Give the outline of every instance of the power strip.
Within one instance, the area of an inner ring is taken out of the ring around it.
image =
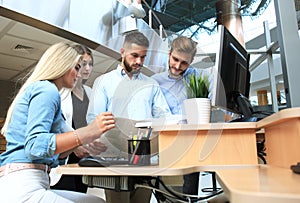
[[[82,178],[83,183],[89,186],[90,187],[96,187],[98,188],[109,189],[117,191],[133,191],[135,188],[135,184],[141,184],[145,182],[150,177],[142,177],[122,176],[87,176],[83,175]]]

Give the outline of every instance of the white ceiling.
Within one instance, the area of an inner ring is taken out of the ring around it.
[[[58,42],[65,41],[70,43],[74,43],[67,39],[36,28],[7,18],[0,15],[0,80],[7,81],[15,82],[21,79],[34,67],[38,60],[47,48],[51,45]],[[116,67],[115,64],[119,62],[114,58],[101,53],[97,51],[93,50],[94,58],[94,67],[91,75],[89,79],[86,84],[92,86],[94,79],[100,75]]]

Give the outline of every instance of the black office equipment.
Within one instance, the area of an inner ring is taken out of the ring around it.
[[[151,165],[151,160],[150,162],[151,156],[151,149],[150,140],[146,138],[137,140],[131,139],[133,140],[128,140],[128,156],[129,164],[132,165],[146,166]]]
[[[250,88],[250,79],[249,62],[250,56],[246,50],[232,34],[222,25],[218,26],[220,37],[219,52],[217,53],[216,60],[216,67],[214,75],[214,88],[212,100],[212,105],[226,110],[235,113],[240,114],[241,118],[234,121],[245,121],[254,122],[268,115],[260,114],[255,115],[255,113],[249,100],[248,100]]]
[[[295,173],[300,174],[300,162],[299,162],[295,165],[291,165],[291,170]]]
[[[128,159],[116,157],[109,157],[93,156],[89,156],[81,159],[78,164],[83,167],[107,167],[113,165],[124,165],[128,164]]]

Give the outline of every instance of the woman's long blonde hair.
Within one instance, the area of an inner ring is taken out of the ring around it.
[[[70,69],[76,66],[81,56],[72,46],[66,43],[61,42],[53,45],[48,48],[42,56],[31,74],[23,85],[14,99],[8,110],[6,120],[1,130],[2,135],[6,136],[5,135],[9,124],[11,120],[12,115],[16,102],[28,86],[34,82],[44,80],[53,80],[57,79],[61,77]]]

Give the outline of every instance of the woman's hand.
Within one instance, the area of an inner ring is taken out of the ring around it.
[[[94,121],[87,126],[76,130],[78,135],[78,137],[82,145],[89,144],[100,137],[102,134],[111,129],[115,127],[115,122],[113,114],[110,112],[103,112],[105,113],[100,113],[95,119]]]
[[[87,145],[85,145],[85,147],[89,153],[89,155],[93,156],[98,155],[102,152],[105,152],[107,150],[107,146],[101,142],[99,141],[101,140],[97,139],[91,143]]]
[[[73,151],[75,155],[79,158],[83,158],[84,157],[89,156],[89,152],[87,148],[84,146],[80,146],[78,147]]]
[[[100,113],[96,118],[91,124],[97,124],[101,134],[102,134],[107,131],[115,127],[115,121],[112,113],[110,112],[106,112],[104,113]]]

